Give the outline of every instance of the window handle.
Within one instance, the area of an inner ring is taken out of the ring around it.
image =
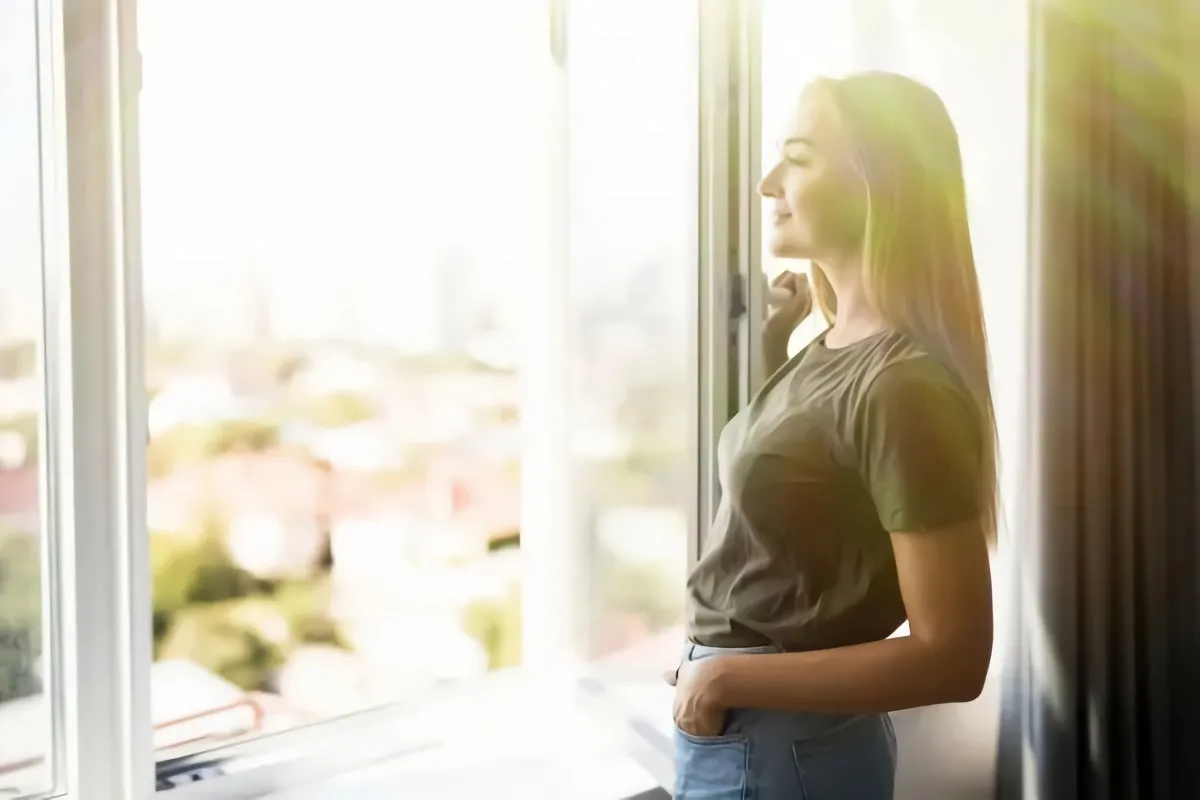
[[[746,295],[746,287],[742,274],[732,272],[729,276],[729,293],[728,312],[730,321],[737,321],[748,312],[748,305]]]

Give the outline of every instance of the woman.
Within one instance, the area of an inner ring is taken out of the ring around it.
[[[773,217],[775,255],[812,261],[813,294],[831,326],[790,360],[785,354],[789,336],[812,307],[807,279],[787,273],[775,282],[795,295],[767,321],[763,344],[773,373],[753,402],[728,424],[718,445],[722,499],[704,551],[688,582],[688,644],[679,668],[667,677],[676,687],[677,799],[881,800],[892,797],[896,747],[888,711],[974,699],[982,689],[991,654],[992,620],[988,541],[994,531],[996,499],[995,432],[981,304],[968,227],[957,133],[935,92],[901,75],[869,73],[818,81],[805,90],[779,149],[781,158],[759,186]],[[888,638],[908,619],[908,635]]]

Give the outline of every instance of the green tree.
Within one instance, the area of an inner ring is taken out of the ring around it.
[[[169,632],[161,646],[160,658],[188,658],[245,690],[255,690],[263,687],[277,668],[283,664],[285,655],[282,647],[269,639],[237,613],[241,600],[188,609],[177,615]]]
[[[225,421],[216,426],[208,455],[213,456],[235,451],[262,452],[278,445],[280,440],[280,424],[274,420],[247,419]]]
[[[229,452],[262,452],[277,446],[280,440],[280,425],[275,420],[230,420],[209,424],[190,424],[178,426],[151,440],[147,449],[147,469],[151,476],[158,477],[166,475],[185,464],[204,461]]]
[[[150,553],[152,584],[152,622],[156,653],[161,649],[165,640],[171,633],[177,616],[187,609],[270,592],[271,584],[260,580],[235,564],[225,545],[219,522],[211,521],[205,527],[203,534],[197,538],[182,537],[163,533],[152,533],[150,537]]]
[[[245,689],[261,688],[298,645],[317,643],[348,647],[337,622],[328,619],[329,587],[327,579],[286,582],[263,581],[236,566],[225,547],[220,521],[210,520],[203,536],[193,539],[155,533],[151,537],[155,651],[156,659],[188,658]],[[286,622],[286,635],[280,636],[273,622]]]
[[[255,576],[237,566],[229,553],[219,529],[214,526],[206,526],[204,533],[198,538],[183,537],[170,534],[152,533],[150,547],[154,605],[156,609],[168,612],[177,611],[189,605],[211,603],[260,593],[266,587]]]
[[[464,609],[462,617],[462,628],[483,646],[487,654],[489,670],[519,665],[521,660],[521,597],[519,586],[514,585],[502,599],[479,599],[468,604]]]
[[[295,644],[320,644],[349,649],[349,645],[339,625],[329,615],[331,587],[327,576],[318,579],[288,582],[278,587],[270,598],[277,605],[288,622],[292,639]]]
[[[41,683],[36,666],[42,651],[41,632],[42,621],[40,540],[35,532],[0,532],[0,703],[41,692]]]
[[[319,397],[310,397],[303,402],[300,413],[302,417],[321,427],[332,428],[346,426],[372,419],[377,415],[374,406],[369,398],[353,392],[337,392]]]

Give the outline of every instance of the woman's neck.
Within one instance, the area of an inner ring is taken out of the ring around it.
[[[871,336],[887,327],[886,323],[870,301],[863,279],[861,256],[831,261],[825,261],[817,264],[833,289],[836,300],[836,319],[824,338],[829,347],[844,347]]]

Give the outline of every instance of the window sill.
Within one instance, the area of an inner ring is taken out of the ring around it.
[[[645,676],[592,677],[554,689],[519,668],[492,674],[483,679],[447,689],[414,705],[385,708],[163,762],[159,764],[160,797],[172,800],[321,800],[351,796],[428,797],[511,797],[568,796],[581,799],[612,800],[668,784],[670,764],[669,710],[655,717],[653,707],[670,708],[670,687],[652,684]]]
[[[268,795],[262,800],[338,800],[348,797],[438,798],[442,800],[473,800],[478,797],[535,799],[569,797],[575,800],[613,800],[633,796],[658,786],[656,780],[624,752],[619,733],[612,725],[597,725],[593,715],[577,712],[557,715],[557,719],[512,720],[506,731],[498,729],[471,731],[431,749],[347,772],[316,784]]]

